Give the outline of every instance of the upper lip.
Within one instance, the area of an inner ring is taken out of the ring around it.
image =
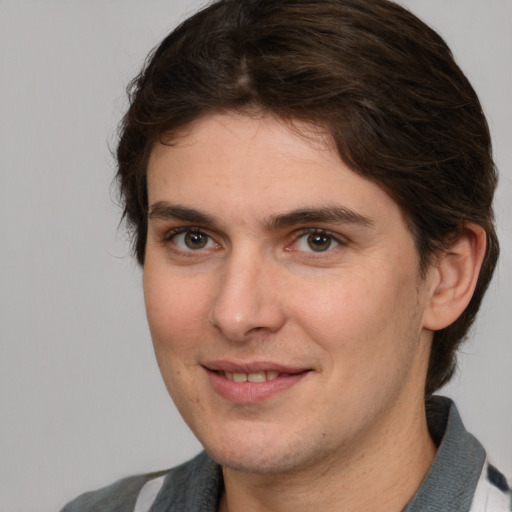
[[[268,371],[275,371],[280,373],[295,374],[304,372],[310,370],[311,368],[299,366],[283,364],[274,362],[266,361],[242,362],[237,362],[225,360],[219,360],[215,361],[210,361],[202,365],[210,371],[219,371],[235,373],[243,373],[247,374]]]

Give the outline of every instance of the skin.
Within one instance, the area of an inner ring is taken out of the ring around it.
[[[302,124],[299,131],[270,116],[252,117],[221,113],[198,120],[169,145],[155,144],[148,165],[149,214],[144,279],[146,308],[157,359],[167,387],[180,413],[211,456],[224,466],[225,490],[219,510],[401,510],[418,488],[433,460],[435,449],[427,430],[424,409],[424,384],[433,331],[446,319],[436,316],[435,301],[443,273],[435,266],[421,279],[415,245],[399,207],[380,187],[350,170],[319,131]],[[254,394],[243,395],[217,368],[227,363],[240,371],[275,367],[301,370],[300,377],[278,379],[283,388],[261,394],[253,383]]]

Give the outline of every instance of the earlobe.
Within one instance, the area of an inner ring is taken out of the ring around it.
[[[424,315],[424,328],[434,331],[445,328],[455,321],[462,313],[470,301],[474,291],[485,254],[486,246],[486,234],[483,228],[475,224],[469,223],[464,225],[455,242],[438,257],[436,264],[432,269],[435,276],[432,281],[432,288],[430,294],[430,300]]]

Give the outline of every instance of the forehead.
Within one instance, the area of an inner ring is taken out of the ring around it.
[[[281,118],[273,114],[255,110],[246,113],[231,111],[205,115],[169,134],[164,134],[151,150],[150,159],[170,146],[176,149],[175,155],[186,154],[188,150],[195,152],[196,159],[205,156],[196,151],[208,146],[210,160],[215,156],[223,156],[226,151],[234,155],[244,149],[248,164],[247,169],[252,168],[251,163],[256,163],[259,158],[267,155],[275,159],[277,165],[279,154],[288,160],[292,151],[297,158],[312,156],[316,161],[322,154],[324,158],[332,158],[336,153],[335,144],[328,130],[318,125],[294,119],[290,120]],[[260,150],[263,144],[267,150],[263,155]],[[336,161],[341,158],[336,154]]]
[[[253,117],[231,113],[202,117],[163,143],[158,143],[153,147],[148,164],[149,203],[166,199],[162,196],[186,197],[191,200],[210,202],[214,200],[225,205],[238,202],[259,203],[267,209],[285,209],[287,204],[292,207],[328,204],[333,202],[348,208],[365,208],[370,212],[378,207],[397,210],[398,206],[381,187],[350,169],[341,159],[330,136],[323,130],[311,124],[296,122],[290,123],[269,115]],[[217,195],[212,197],[213,189]]]
[[[160,200],[187,201],[213,206],[220,211],[243,205],[244,212],[261,210],[262,215],[300,208],[336,206],[360,212],[363,217],[378,216],[401,209],[382,187],[353,171],[340,157],[330,136],[318,127],[304,123],[289,123],[272,116],[252,117],[230,113],[204,117],[180,131],[178,135],[153,147],[148,164],[148,188],[150,204]]]

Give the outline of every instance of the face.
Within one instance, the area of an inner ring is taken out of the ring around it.
[[[182,416],[213,458],[231,468],[255,472],[285,472],[318,464],[375,444],[391,429],[407,423],[407,417],[423,409],[423,393],[431,336],[422,326],[429,301],[428,277],[420,280],[415,245],[398,206],[380,187],[350,170],[322,136],[306,125],[296,130],[271,117],[252,118],[231,114],[202,118],[169,145],[155,145],[148,166],[149,214],[144,279],[147,314],[159,366],[168,389]]]

